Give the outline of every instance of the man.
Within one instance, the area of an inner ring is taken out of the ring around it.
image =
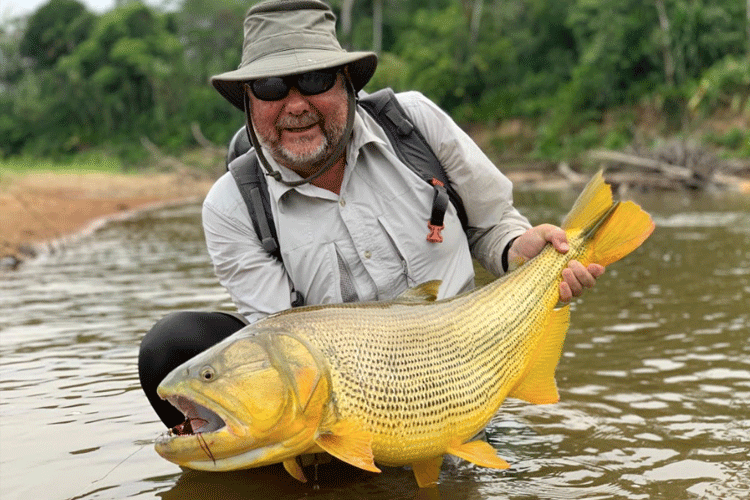
[[[267,179],[281,259],[275,257],[262,247],[238,187],[229,173],[218,180],[203,203],[203,222],[208,250],[220,281],[229,292],[241,316],[225,313],[179,312],[171,315],[155,325],[142,342],[138,368],[144,390],[163,422],[171,428],[185,418],[155,394],[158,383],[176,366],[245,325],[293,305],[292,291],[301,292],[306,304],[392,299],[410,287],[429,280],[441,279],[440,299],[474,288],[473,256],[496,276],[537,255],[548,242],[561,252],[568,250],[564,231],[547,223],[533,228],[512,205],[512,185],[446,113],[416,91],[396,95],[401,106],[432,149],[465,206],[468,224],[465,231],[453,206],[447,208],[441,242],[426,237],[434,190],[402,163],[380,125],[357,104],[357,95],[374,73],[378,57],[372,52],[344,52],[335,36],[335,18],[329,7],[319,0],[269,0],[251,7],[246,17],[241,68],[211,78],[216,89],[246,115],[247,132]],[[604,268],[573,262],[564,272],[559,296],[564,303],[593,285]]]

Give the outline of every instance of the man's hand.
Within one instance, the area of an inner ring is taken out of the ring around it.
[[[514,269],[539,254],[547,243],[551,243],[557,252],[566,253],[569,249],[566,234],[561,228],[550,224],[542,224],[528,230],[514,241],[508,252],[509,269]],[[560,285],[560,301],[569,302],[572,298],[582,295],[585,288],[590,288],[594,286],[597,278],[604,273],[605,268],[598,264],[591,264],[586,267],[576,260],[572,260],[562,274],[562,281]]]

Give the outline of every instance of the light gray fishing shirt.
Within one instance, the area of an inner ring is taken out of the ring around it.
[[[507,244],[531,226],[512,204],[512,184],[445,112],[417,91],[397,94],[398,101],[436,154],[453,186],[465,205],[470,227],[465,234],[453,205],[449,205],[445,218],[442,243],[427,242],[434,189],[400,161],[384,131],[365,110],[357,108],[352,139],[348,145],[343,182],[339,194],[308,184],[292,188],[267,177],[275,226],[279,239],[283,263],[271,256],[262,248],[242,197],[231,173],[224,174],[213,186],[203,204],[203,223],[208,251],[221,284],[227,289],[239,312],[251,322],[268,315],[291,307],[290,291],[292,286],[304,296],[306,304],[315,304],[392,299],[409,287],[434,279],[442,280],[438,298],[449,297],[474,288],[473,256],[495,276],[502,274],[501,257]],[[296,173],[279,165],[266,153],[269,162],[288,180],[301,179]]]

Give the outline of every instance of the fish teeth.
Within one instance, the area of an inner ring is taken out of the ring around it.
[[[192,435],[199,432],[203,433],[216,431],[226,425],[225,421],[215,412],[183,396],[173,396],[168,398],[168,401],[185,415],[186,421],[190,421],[190,425],[192,430]],[[173,436],[178,434],[173,432]]]

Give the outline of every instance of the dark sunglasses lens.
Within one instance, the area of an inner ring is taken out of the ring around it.
[[[329,71],[313,71],[299,75],[297,79],[297,86],[301,93],[305,95],[314,95],[322,93],[332,88],[336,80],[337,73]]]
[[[274,77],[264,78],[252,81],[251,85],[251,89],[255,97],[261,100],[270,101],[280,100],[287,96],[290,86],[287,82],[292,81],[293,83],[303,95],[316,95],[327,91],[331,89],[335,83],[337,76],[337,71],[313,71],[290,77]]]
[[[277,77],[257,79],[251,83],[251,89],[256,98],[263,100],[270,101],[278,100],[283,98],[287,95],[289,88],[283,78]]]

